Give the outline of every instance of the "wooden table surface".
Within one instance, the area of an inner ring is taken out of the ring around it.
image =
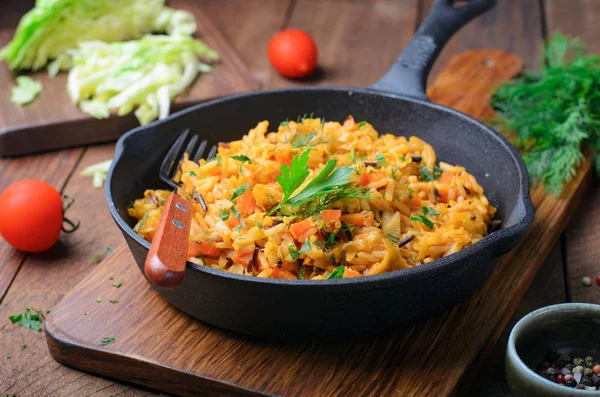
[[[51,308],[95,266],[88,260],[92,254],[103,251],[106,246],[116,247],[124,242],[105,206],[103,191],[93,189],[91,179],[78,175],[85,166],[113,157],[114,144],[73,149],[14,159],[0,159],[0,190],[16,180],[31,178],[46,180],[64,193],[77,199],[69,213],[71,217],[81,219],[81,228],[73,234],[61,236],[59,244],[44,254],[27,255],[14,250],[0,239],[0,395],[11,393],[22,396],[145,396],[157,393],[84,373],[60,365],[50,357],[43,332],[37,332],[11,324],[7,316],[30,307],[45,310]],[[275,87],[320,84],[364,86],[373,83],[385,72],[406,44],[433,2],[427,0],[197,0],[236,49],[263,87]],[[600,187],[595,180],[577,212],[515,313],[512,320],[479,373],[473,373],[473,384],[466,395],[506,396],[510,394],[504,380],[503,359],[508,333],[516,321],[533,309],[555,303],[573,301],[600,303],[600,286],[582,287],[581,277],[600,275],[596,259],[600,254]],[[538,55],[542,40],[555,30],[582,37],[590,50],[600,52],[600,44],[595,39],[600,36],[600,2],[596,0],[500,0],[494,10],[472,22],[448,43],[432,73],[432,79],[451,55],[468,49],[490,47],[515,52],[523,58],[527,68],[538,68]],[[312,34],[318,45],[320,70],[314,78],[300,82],[293,82],[282,78],[272,71],[266,56],[266,46],[272,33],[287,27],[301,28]],[[0,15],[11,15],[5,4],[0,6]]]

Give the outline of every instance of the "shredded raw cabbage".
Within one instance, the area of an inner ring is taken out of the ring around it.
[[[43,87],[41,83],[27,76],[19,76],[15,79],[18,85],[13,88],[11,98],[12,102],[18,105],[22,105],[27,104],[33,101],[41,92]]]
[[[169,113],[171,100],[193,82],[199,73],[209,71],[210,67],[199,60],[214,61],[218,59],[217,53],[200,41],[185,35],[168,36],[164,35],[147,35],[141,39],[124,42],[105,43],[99,41],[80,43],[79,49],[69,52],[73,59],[73,66],[69,73],[67,87],[68,92],[73,102],[79,104],[81,110],[97,118],[107,118],[111,110],[115,110],[118,115],[128,114],[136,108],[135,114],[142,125],[146,124],[157,118],[165,118]]]
[[[106,178],[109,169],[112,163],[112,159],[91,165],[87,167],[81,171],[80,175],[85,176],[93,176],[93,186],[96,188],[101,188]]]
[[[150,32],[159,33],[165,32],[170,35],[190,35],[195,32],[196,26],[193,15],[186,11],[164,7],[164,0],[37,0],[34,8],[27,13],[21,20],[12,41],[0,51],[0,60],[5,59],[12,70],[27,69],[37,70],[42,68],[51,60],[55,60],[48,69],[52,76],[59,71],[68,69],[71,64],[66,54],[68,50],[77,48],[79,42],[98,40],[108,42],[137,39]]]

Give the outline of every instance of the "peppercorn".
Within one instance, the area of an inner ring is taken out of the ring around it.
[[[582,365],[584,361],[583,359],[578,357],[578,358],[573,359],[573,364],[576,366],[580,366]]]
[[[589,356],[586,356],[584,359],[584,361],[588,362],[592,362],[593,364],[594,360],[593,357]]]
[[[574,388],[576,387],[577,383],[574,379],[569,379],[571,380],[565,381],[565,386],[569,387]]]
[[[565,376],[561,373],[559,373],[556,377],[556,382],[561,384],[564,383],[565,383]]]
[[[595,375],[600,375],[600,364],[597,364],[593,366],[592,370]]]
[[[600,387],[600,375],[596,374],[594,375],[593,375],[591,379],[594,384],[596,387]]]
[[[559,359],[563,360],[566,363],[564,364],[569,363],[571,362],[571,357],[569,355],[565,354],[560,354]]]
[[[576,385],[575,388],[578,389],[585,389],[585,385],[584,385],[580,383]]]
[[[572,369],[573,374],[574,373],[583,373],[584,368],[580,365],[577,366]]]
[[[549,367],[546,371],[546,375],[551,376],[557,375],[556,374],[557,370],[556,372],[555,368],[551,367]]]
[[[572,371],[574,367],[574,365],[570,363],[568,364],[567,364],[563,367],[565,368],[572,372]]]
[[[594,385],[591,379],[591,377],[587,376],[588,377],[584,376],[581,381],[580,383],[584,384],[586,386],[592,386]]]

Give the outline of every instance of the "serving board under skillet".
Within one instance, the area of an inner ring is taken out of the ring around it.
[[[72,367],[181,395],[274,395],[339,396],[422,395],[441,396],[460,393],[475,375],[478,367],[494,344],[535,275],[558,238],[572,211],[580,200],[590,173],[590,164],[586,162],[560,200],[545,196],[541,190],[534,190],[532,198],[537,209],[537,215],[531,230],[517,248],[501,259],[489,279],[472,297],[438,318],[393,334],[352,342],[330,343],[280,344],[232,334],[204,324],[169,306],[149,285],[140,273],[130,253],[124,245],[85,279],[53,309],[45,324],[47,339],[51,354],[57,360]],[[488,117],[494,112],[485,104],[490,88],[518,73],[523,65],[517,56],[498,50],[480,50],[463,53],[453,58],[428,92],[434,101],[455,107],[476,117]],[[115,342],[102,347],[99,342],[106,337],[115,337]],[[117,289],[112,285],[122,281],[124,285]],[[109,300],[120,301],[112,305]]]
[[[61,73],[53,79],[49,78],[45,69],[29,75],[42,83],[44,90],[33,103],[22,107],[13,104],[10,100],[15,75],[9,69],[5,62],[0,62],[0,156],[12,156],[82,145],[116,140],[120,135],[140,124],[132,113],[123,117],[113,116],[104,120],[98,120],[80,111],[70,100],[66,90],[67,74]],[[166,5],[178,9],[184,9],[193,13],[198,26],[196,35],[219,53],[221,60],[215,65],[211,73],[201,74],[188,90],[177,98],[172,106],[174,111],[217,97],[258,89],[259,85],[241,60],[239,56],[197,4],[188,0],[169,0]],[[0,49],[11,40],[20,17],[33,6],[33,1],[7,0],[0,3]]]

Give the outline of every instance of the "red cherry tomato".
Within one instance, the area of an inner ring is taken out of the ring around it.
[[[24,180],[13,183],[0,194],[0,234],[12,247],[25,252],[41,252],[53,246],[57,241],[61,231],[63,220],[63,209],[61,196],[53,187],[44,181],[36,180]]]
[[[309,34],[301,30],[295,29],[289,29],[277,33],[270,41],[268,47],[268,56],[271,63],[276,70],[285,77],[292,78],[300,78],[308,76],[315,70],[317,63],[317,48],[315,43]]]

